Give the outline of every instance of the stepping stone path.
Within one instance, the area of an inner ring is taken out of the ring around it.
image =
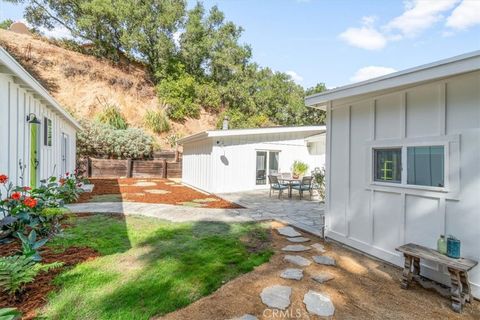
[[[312,262],[309,260],[303,257],[296,255],[285,255],[284,258],[285,261],[301,266],[309,266]]]
[[[290,305],[290,298],[292,290],[289,286],[274,285],[266,288],[260,294],[262,302],[269,307],[284,310]]]
[[[155,186],[158,185],[154,182],[143,181],[139,181],[134,184],[131,186],[146,187]]]
[[[309,290],[307,294],[304,295],[303,301],[309,313],[323,317],[328,317],[333,315],[335,311],[335,308],[329,297],[326,295],[315,291]]]
[[[240,317],[236,317],[229,320],[258,320],[258,318],[254,316],[249,314],[246,314]]]
[[[309,238],[301,237],[294,237],[292,238],[287,238],[288,241],[295,243],[301,243],[310,241],[310,239]]]
[[[315,262],[319,264],[325,265],[329,265],[334,266],[336,265],[336,263],[335,259],[332,258],[327,256],[314,256],[312,257]]]
[[[280,277],[285,279],[300,280],[303,278],[303,271],[302,269],[290,268],[289,269],[285,269],[281,274]]]
[[[323,273],[323,272],[321,273],[316,275],[312,277],[312,279],[321,284],[322,284],[331,280],[335,278],[334,277],[332,274],[328,273]]]
[[[289,226],[285,227],[279,228],[277,230],[281,235],[289,237],[298,237],[303,236],[293,228]]]
[[[288,245],[284,247],[283,246],[282,251],[296,252],[307,251],[311,249],[311,247],[309,247],[302,245]]]
[[[325,253],[326,251],[323,245],[318,243],[316,243],[310,246],[315,249],[321,253]]]
[[[159,189],[154,189],[150,190],[145,190],[145,192],[153,194],[166,194],[171,193],[170,191]]]

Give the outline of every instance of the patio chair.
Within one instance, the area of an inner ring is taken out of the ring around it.
[[[284,190],[289,188],[287,187],[289,186],[280,183],[277,176],[273,175],[268,175],[268,178],[270,186],[270,191],[269,195],[271,198],[272,194],[272,191],[278,191],[278,198],[280,198],[283,193]]]
[[[299,191],[300,199],[304,198],[303,197],[303,193],[304,191],[308,191],[310,194],[310,201],[312,198],[312,194],[313,188],[312,184],[313,178],[310,176],[306,176],[308,177],[303,177],[301,183],[299,184],[292,185],[291,188]]]

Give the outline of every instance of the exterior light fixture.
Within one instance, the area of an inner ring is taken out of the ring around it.
[[[29,124],[40,125],[41,123],[38,119],[34,113],[29,113],[31,114],[27,115],[26,119]]]

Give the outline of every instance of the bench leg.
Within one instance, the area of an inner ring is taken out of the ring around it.
[[[471,290],[469,281],[468,277],[468,273],[464,271],[460,272],[460,281],[462,285],[462,294],[465,301],[466,302],[471,303],[472,299]]]
[[[405,261],[404,268],[403,272],[402,279],[401,287],[404,289],[408,289],[409,286],[412,280],[412,272],[411,268],[413,259],[414,258],[408,255],[404,255]]]
[[[413,257],[412,260],[413,258],[413,275],[417,275],[416,276],[420,275],[420,258]]]
[[[456,312],[461,313],[464,302],[464,300],[462,296],[463,289],[462,288],[462,283],[460,279],[460,275],[459,271],[449,268],[448,269],[450,275],[451,283],[451,295],[452,309]]]

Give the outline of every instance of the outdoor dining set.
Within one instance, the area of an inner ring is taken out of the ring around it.
[[[310,195],[310,199],[312,198],[313,188],[313,177],[309,176],[299,177],[294,177],[289,173],[281,173],[276,175],[268,175],[268,178],[270,186],[270,198],[275,191],[279,192],[278,193],[278,197],[281,198],[285,190],[288,192],[288,198],[292,198],[293,190],[297,190],[301,200],[303,197],[303,193],[307,191]]]

